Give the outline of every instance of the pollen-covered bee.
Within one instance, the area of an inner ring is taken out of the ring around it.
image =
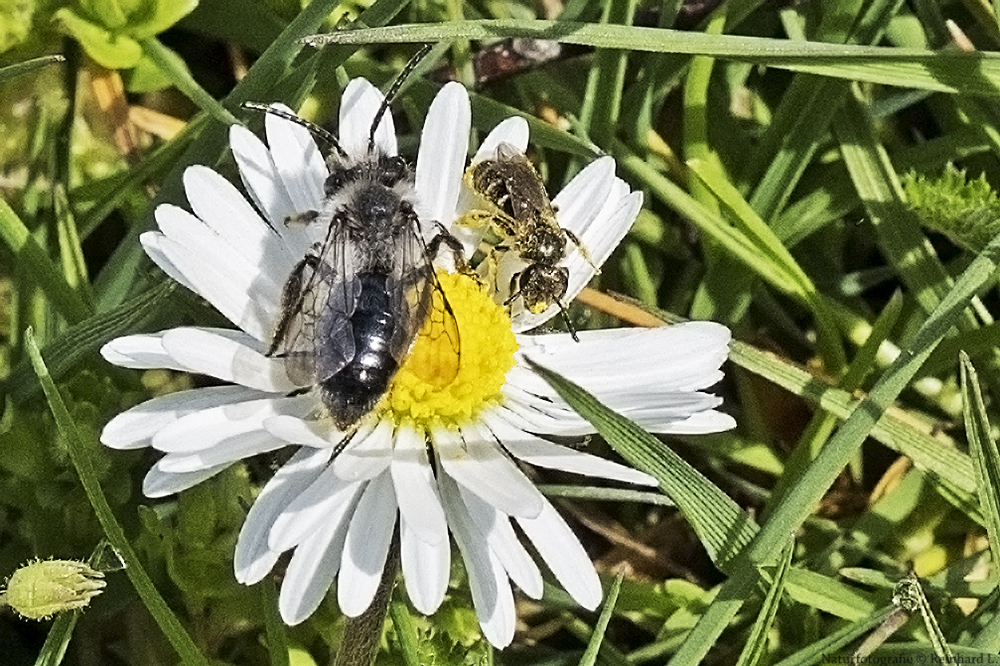
[[[477,162],[466,170],[465,181],[468,187],[478,195],[485,209],[466,214],[466,223],[476,224],[489,223],[504,240],[492,249],[493,253],[509,250],[514,252],[528,265],[511,278],[508,306],[520,297],[526,309],[533,314],[540,314],[554,304],[559,307],[572,333],[576,337],[562,300],[568,288],[569,269],[560,263],[567,257],[567,240],[572,242],[587,256],[575,234],[560,226],[542,180],[527,157],[510,144],[500,143],[494,157]]]
[[[408,73],[409,67],[398,78],[374,118],[369,136],[367,155],[349,155],[332,135],[294,116],[278,113],[292,121],[307,125],[333,147],[326,160],[330,173],[324,184],[325,197],[320,210],[306,212],[286,220],[286,224],[325,225],[325,235],[293,269],[283,288],[281,311],[267,354],[283,357],[292,380],[313,385],[337,427],[347,431],[378,404],[405,359],[430,310],[436,281],[429,251],[415,209],[415,173],[400,156],[388,155],[376,146],[375,133],[402,78]],[[444,320],[440,327],[458,350],[458,327],[445,298]],[[443,232],[431,242],[435,250],[442,242],[458,253],[461,246]]]

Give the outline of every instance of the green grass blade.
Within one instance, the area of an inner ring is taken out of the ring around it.
[[[413,24],[337,32],[310,38],[309,43],[318,44],[422,43],[460,39],[493,40],[504,37],[528,37],[601,48],[627,48],[631,50],[713,56],[842,79],[955,93],[963,93],[995,97],[1000,96],[1000,54],[979,52],[969,53],[793,41],[755,37],[720,35],[652,28],[551,21],[493,20],[451,22],[444,24]]]
[[[774,621],[785,586],[786,574],[789,569],[794,549],[794,540],[790,540],[788,545],[780,561],[762,605],[743,650],[740,655],[737,666],[755,666],[761,663],[764,658],[768,642],[768,633]]]
[[[178,89],[203,111],[207,113],[224,125],[239,124],[239,120],[197,83],[181,59],[173,52],[161,43],[154,36],[141,40],[142,52],[153,61]]]
[[[78,612],[72,611],[59,614],[55,619],[50,627],[43,645],[35,662],[35,666],[57,666],[62,662],[73,635],[74,629],[80,616]]]
[[[977,487],[993,561],[1000,562],[1000,451],[993,436],[977,374],[968,356],[962,351],[960,357],[961,380],[963,400],[963,414],[966,433],[977,479]]]
[[[0,240],[7,245],[23,272],[31,275],[41,287],[59,313],[70,323],[77,323],[87,318],[92,312],[86,303],[72,287],[32,236],[29,230],[5,200],[0,199]]]
[[[962,314],[970,301],[994,276],[1000,257],[1000,237],[996,237],[973,261],[893,363],[792,487],[781,504],[775,508],[771,518],[761,529],[745,554],[748,561],[740,564],[731,578],[723,585],[718,598],[703,616],[670,662],[672,666],[693,665],[700,662],[742,605],[744,592],[749,589],[755,577],[751,564],[765,562],[774,557],[788,535],[794,533],[812,512],[836,477],[853,456],[892,403],[908,385],[939,341],[950,331],[956,318]]]
[[[286,627],[278,611],[278,595],[274,580],[266,578],[258,584],[261,609],[264,620],[268,653],[270,658],[270,666],[290,666],[289,647]]]
[[[162,313],[165,305],[177,285],[171,281],[166,281],[136,296],[117,307],[72,326],[46,344],[42,354],[49,372],[54,379],[61,379],[78,363],[92,356],[104,344],[115,338],[135,331]],[[36,395],[41,386],[28,359],[22,359],[13,369],[4,386],[12,402],[21,403]]]
[[[65,62],[65,57],[61,55],[49,55],[35,58],[0,68],[0,82],[5,81],[43,67],[54,64]]]
[[[607,595],[601,612],[585,651],[578,666],[592,666],[596,664],[600,648],[606,633],[607,627],[613,615],[624,576],[624,571],[619,571]]]
[[[891,615],[896,611],[896,605],[888,605],[872,613],[866,617],[808,646],[774,665],[775,666],[810,666],[828,661],[830,655],[868,633],[883,623]]]
[[[533,367],[575,411],[588,420],[613,448],[634,466],[652,475],[688,520],[712,559],[723,571],[727,570],[732,561],[750,541],[757,530],[757,525],[736,503],[677,454],[632,422],[609,409],[583,389],[548,369],[530,362]]]
[[[125,571],[143,602],[174,648],[183,663],[189,666],[208,666],[208,661],[201,653],[176,616],[156,589],[124,533],[105,497],[92,462],[79,432],[43,360],[31,330],[27,329],[25,336],[25,344],[33,367],[38,377],[60,433],[65,441],[71,461],[79,476],[82,485],[109,542],[116,548],[126,565]]]

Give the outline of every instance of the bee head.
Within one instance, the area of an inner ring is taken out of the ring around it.
[[[537,264],[528,265],[520,274],[518,278],[518,288],[526,309],[533,314],[540,314],[550,307],[554,303],[558,303],[567,292],[569,272],[566,267]]]

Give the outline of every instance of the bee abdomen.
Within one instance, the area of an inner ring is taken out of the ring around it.
[[[396,327],[396,318],[391,308],[390,297],[386,283],[387,275],[378,273],[364,273],[357,276],[361,283],[361,291],[356,309],[350,320],[355,343],[355,356],[339,372],[319,383],[321,397],[339,428],[346,429],[353,425],[365,414],[373,408],[387,389],[398,368],[398,362],[391,353],[390,342]]]

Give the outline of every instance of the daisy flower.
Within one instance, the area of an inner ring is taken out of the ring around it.
[[[701,390],[719,381],[729,339],[728,329],[713,323],[692,323],[649,330],[581,331],[577,343],[567,334],[523,335],[559,311],[530,314],[514,304],[510,316],[497,295],[466,274],[438,271],[438,280],[458,324],[460,349],[433,332],[445,312],[439,290],[435,308],[383,400],[349,433],[337,429],[314,389],[293,382],[282,358],[265,354],[280,315],[282,288],[292,269],[326,232],[320,225],[287,226],[287,217],[322,207],[327,166],[308,129],[269,113],[265,118],[267,145],[243,127],[233,126],[229,141],[249,200],[213,170],[197,165],[184,172],[184,185],[191,211],[161,204],[155,215],[159,230],[142,235],[144,250],[166,273],[213,304],[236,328],[184,327],[115,339],[101,351],[110,363],[133,368],[167,368],[214,377],[221,385],[160,396],[118,415],[103,429],[102,442],[115,449],[150,447],[166,454],[147,473],[142,488],[148,497],[163,497],[196,485],[245,458],[289,446],[295,452],[265,485],[247,515],[235,549],[235,577],[246,585],[259,581],[291,550],[279,597],[280,614],[289,625],[301,622],[318,607],[335,581],[340,609],[354,617],[371,605],[396,533],[405,588],[414,608],[431,615],[447,594],[453,539],[465,566],[475,608],[486,639],[499,648],[511,643],[516,620],[512,583],[533,599],[543,594],[543,573],[521,540],[525,537],[554,577],[583,608],[595,609],[603,591],[590,559],[561,516],[522,470],[521,463],[639,485],[656,485],[652,477],[628,467],[549,441],[546,436],[577,436],[594,432],[531,368],[529,360],[564,375],[651,432],[684,434],[720,431],[734,426],[731,418],[715,410],[722,400]],[[614,175],[614,161],[607,156],[588,165],[554,200],[559,223],[579,237],[590,258],[571,248],[564,261],[570,273],[566,302],[578,293],[624,235],[641,207],[641,197]],[[468,95],[458,83],[444,86],[429,108],[416,163],[416,206],[428,237],[435,233],[431,220],[447,226],[467,212],[462,179],[471,124]],[[339,140],[347,155],[366,156],[369,128],[383,97],[368,81],[354,80],[346,88],[340,110]],[[527,124],[516,118],[502,123],[486,138],[474,160],[485,158],[503,142],[523,151],[528,139]],[[384,153],[397,154],[391,115],[385,114],[374,139]],[[501,275],[517,272],[517,256],[499,260]],[[470,250],[479,242],[473,230],[455,229]]]

